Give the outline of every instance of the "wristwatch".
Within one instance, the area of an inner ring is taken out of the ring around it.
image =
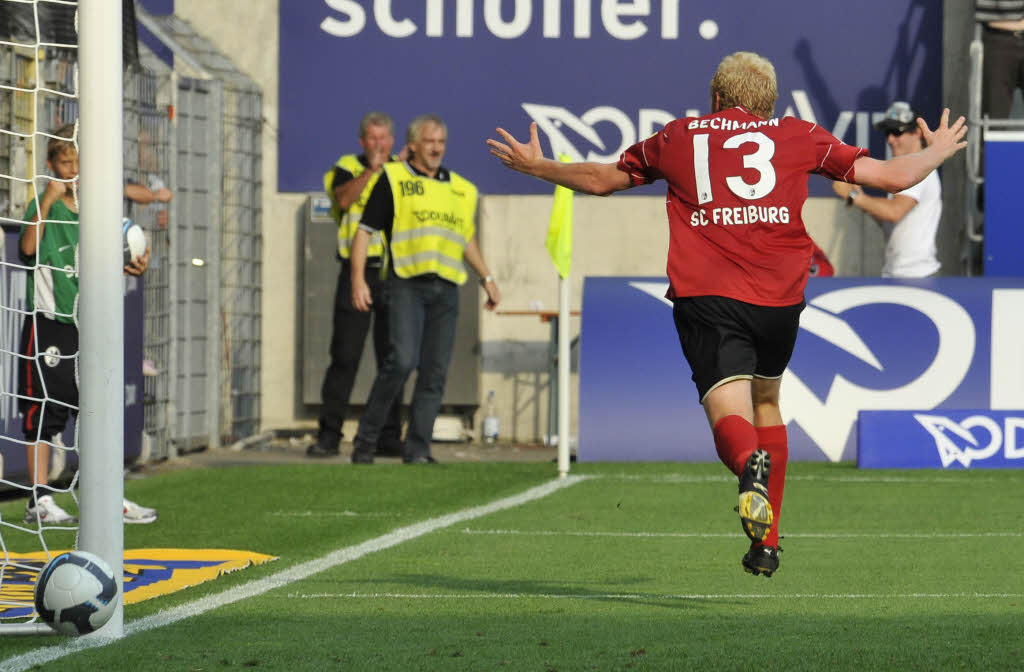
[[[862,194],[862,191],[856,188],[852,188],[848,193],[846,200],[847,206],[853,205],[854,199]]]

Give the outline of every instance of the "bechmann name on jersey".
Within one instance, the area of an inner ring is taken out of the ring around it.
[[[713,208],[709,211],[702,208],[691,213],[690,222],[693,227],[715,224],[726,226],[731,225],[768,224],[788,224],[790,220],[790,212],[788,207],[778,207],[774,206],[766,207],[749,205],[749,206]]]
[[[779,119],[775,118],[768,120],[764,120],[741,122],[719,117],[714,117],[710,118],[693,119],[687,126],[688,130],[704,129],[709,128],[714,130],[729,131],[744,130],[760,128],[766,126],[779,126]]]

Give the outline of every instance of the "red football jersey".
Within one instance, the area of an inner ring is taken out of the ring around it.
[[[835,180],[854,181],[853,162],[868,150],[847,145],[817,125],[792,117],[763,120],[738,107],[701,117],[676,119],[656,134],[630,147],[621,157],[617,168],[628,173],[635,185],[666,179],[670,241],[667,268],[670,284],[669,297],[717,295],[765,306],[791,305],[802,301],[814,245],[804,227],[800,213],[807,197],[808,175],[815,172]]]

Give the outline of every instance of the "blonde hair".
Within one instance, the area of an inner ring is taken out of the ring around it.
[[[710,83],[711,103],[712,112],[742,105],[750,113],[765,119],[772,117],[778,96],[777,80],[774,67],[770,61],[752,52],[736,52],[725,57],[719,65]]]
[[[75,127],[75,123],[68,123],[50,132],[52,136],[58,136],[50,138],[47,144],[47,160],[51,162],[67,151],[78,151],[73,139]]]

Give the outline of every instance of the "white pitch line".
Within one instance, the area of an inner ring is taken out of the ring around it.
[[[325,517],[329,518],[350,517],[365,517],[374,518],[399,517],[404,514],[397,512],[365,512],[341,511],[307,511],[275,511],[268,514],[272,516],[296,518],[304,518]]]
[[[479,529],[465,528],[462,533],[472,535],[550,536],[643,538],[735,538],[737,533],[663,532],[618,532],[494,529],[483,530]],[[882,539],[886,538],[901,539],[945,539],[968,538],[1017,538],[1024,537],[1024,532],[934,533],[787,533],[783,538],[857,539],[861,538]]]
[[[891,483],[926,484],[935,483],[973,485],[985,482],[1007,482],[1003,479],[973,476],[968,479],[951,476],[899,476],[877,475],[843,476],[805,476],[788,474],[786,481],[852,484],[877,483]],[[678,474],[650,475],[621,473],[592,475],[592,479],[650,483],[736,483],[737,477],[728,473],[701,475],[676,473]]]
[[[831,599],[835,600],[872,599],[1015,599],[1024,597],[1024,593],[963,593],[795,593],[787,594],[760,593],[658,594],[618,593],[574,593],[570,594],[530,593],[425,594],[389,593],[341,593],[289,594],[286,598],[293,599],[481,599],[509,600],[528,599],[578,599],[582,600],[603,599],[640,600],[661,599],[696,600],[757,599],[777,600],[782,599]]]
[[[589,477],[580,474],[551,481],[518,494],[483,505],[466,509],[397,529],[389,533],[350,547],[339,549],[319,558],[290,567],[274,574],[125,624],[125,637],[172,624],[178,621],[286,586],[337,566],[453,525],[531,502],[578,483]],[[0,672],[19,672],[39,666],[76,652],[109,644],[121,640],[102,638],[98,632],[95,636],[70,639],[58,645],[38,649],[0,661]]]

